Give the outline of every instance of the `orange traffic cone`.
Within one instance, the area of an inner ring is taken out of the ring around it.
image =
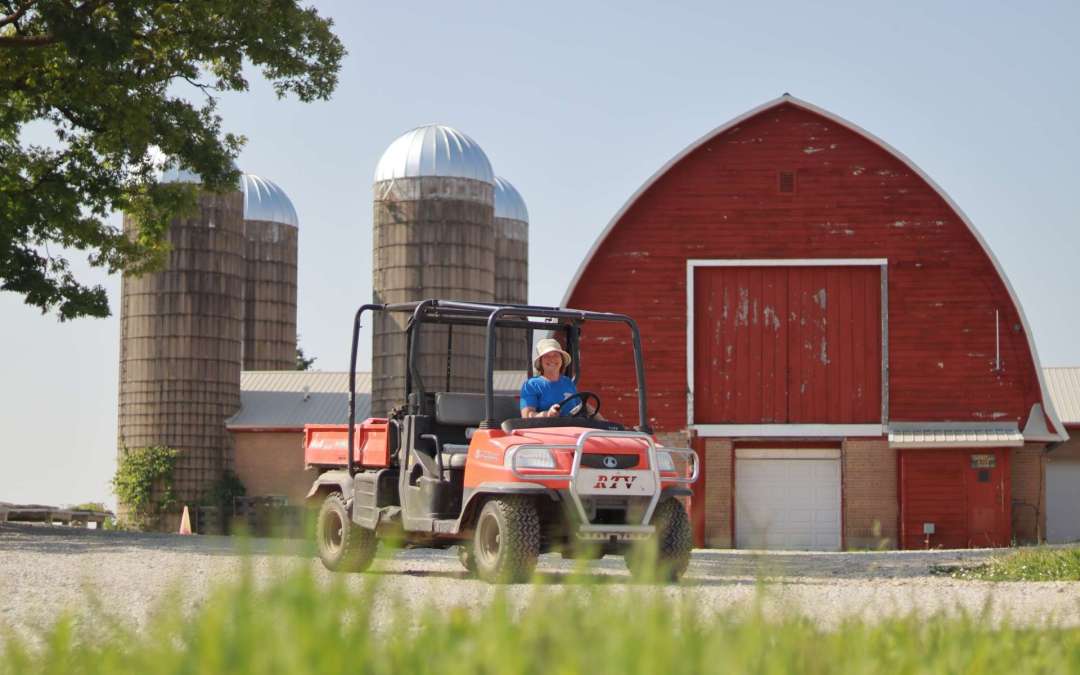
[[[183,535],[192,535],[192,530],[188,506],[185,505],[182,516],[178,534]]]

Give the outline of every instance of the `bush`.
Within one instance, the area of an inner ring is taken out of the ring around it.
[[[247,490],[239,478],[232,470],[225,470],[221,478],[209,487],[204,505],[218,507],[228,514],[232,513],[235,498],[244,496]]]
[[[161,445],[141,448],[123,448],[111,486],[122,507],[128,509],[127,520],[133,527],[145,527],[156,516],[175,507],[172,479],[178,451]]]

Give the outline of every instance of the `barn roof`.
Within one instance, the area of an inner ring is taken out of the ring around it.
[[[1080,425],[1080,367],[1049,367],[1044,369],[1049,390],[1055,407],[1063,423],[1067,425]]]
[[[953,211],[972,235],[990,261],[1006,289],[1021,321],[1041,391],[1042,407],[1050,423],[1050,427],[1042,431],[1045,426],[1041,421],[1036,425],[1028,424],[1039,431],[1024,434],[1027,441],[1062,441],[1068,438],[1049,392],[1030,326],[1017,295],[1002,266],[972,222],[948,194],[908,157],[884,141],[853,123],[833,113],[786,93],[757,107],[706,133],[673,157],[642,184],[615,214],[594,242],[575,273],[563,298],[562,305],[568,304],[585,272],[615,227],[642,196],[662,177],[678,163],[707,142],[768,110],[784,105],[789,105],[809,111],[857,134],[893,156],[924,181]],[[1041,411],[1037,404],[1032,410],[1031,418]]]
[[[241,409],[226,422],[227,428],[234,431],[301,429],[305,424],[344,424],[348,411],[348,372],[293,371],[243,371],[241,375]],[[361,420],[371,415],[371,372],[357,372],[356,377],[356,418]],[[523,371],[495,371],[494,386],[497,392],[518,392],[525,378]]]

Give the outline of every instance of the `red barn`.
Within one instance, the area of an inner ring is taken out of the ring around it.
[[[644,341],[652,422],[660,436],[695,447],[704,458],[704,475],[692,506],[699,542],[718,547],[836,549],[885,545],[904,548],[991,546],[1037,537],[1041,531],[1044,447],[1067,437],[1049,399],[1028,325],[1003,270],[972,224],[942,190],[907,158],[862,128],[786,94],[710,132],[670,160],[631,197],[596,241],[572,282],[563,305],[629,313],[639,321]],[[616,416],[635,417],[633,384],[627,377],[626,352],[609,347],[630,337],[595,325],[582,342],[583,388],[596,391]]]

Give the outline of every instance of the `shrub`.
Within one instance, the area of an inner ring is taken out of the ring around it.
[[[175,449],[162,446],[152,446],[140,448],[123,448],[111,486],[121,505],[128,510],[127,522],[134,527],[144,527],[156,516],[175,507],[175,497],[173,493],[172,479],[178,453]]]

